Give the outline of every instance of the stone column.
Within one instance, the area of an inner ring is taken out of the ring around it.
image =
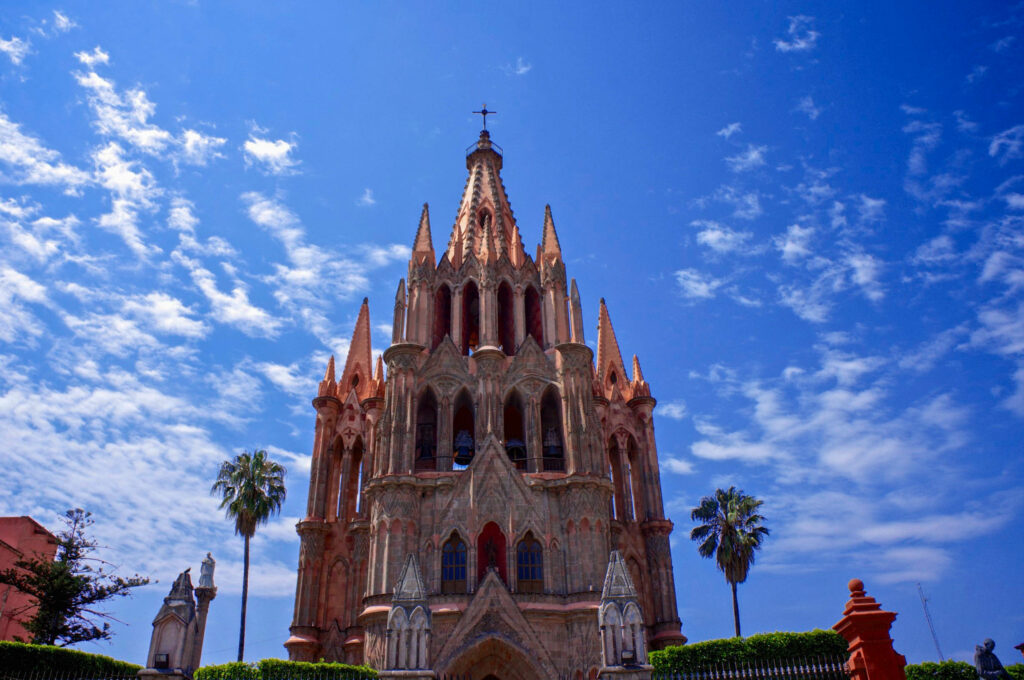
[[[217,591],[217,587],[209,587],[201,585],[195,589],[195,593],[197,601],[197,613],[198,627],[193,648],[192,668],[199,668],[201,665],[201,660],[202,650],[204,642],[206,622],[210,603],[216,597]]]
[[[517,285],[514,289],[513,294],[514,321],[515,333],[515,342],[517,350],[524,340],[526,335],[525,320],[525,306],[523,289],[521,285]]]
[[[850,657],[847,664],[852,680],[905,680],[906,658],[895,651],[890,633],[891,625],[897,615],[893,612],[883,611],[874,598],[866,595],[863,582],[859,579],[852,579],[848,585],[850,596],[843,613],[843,618],[832,627],[847,640]]]

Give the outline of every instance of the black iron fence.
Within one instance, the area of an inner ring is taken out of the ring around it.
[[[34,670],[11,672],[0,669],[0,680],[130,680],[137,679],[137,671],[124,671],[95,673],[66,670]]]
[[[846,657],[836,657],[818,657],[784,660],[758,660],[747,662],[714,664],[686,671],[670,672],[653,672],[652,680],[848,680],[850,676],[846,664]]]

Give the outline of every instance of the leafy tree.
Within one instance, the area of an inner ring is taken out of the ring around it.
[[[737,584],[744,582],[764,539],[770,532],[768,528],[761,526],[764,517],[757,512],[763,502],[732,487],[727,490],[717,489],[714,495],[702,497],[699,505],[691,510],[691,520],[704,522],[691,530],[690,539],[701,542],[697,550],[701,556],[707,558],[715,557],[718,566],[731,586],[735,631],[737,637],[741,636],[737,594]]]
[[[28,595],[35,601],[35,612],[23,625],[32,635],[31,642],[37,644],[65,646],[79,642],[111,638],[110,623],[101,619],[116,620],[108,613],[97,608],[98,604],[115,597],[130,596],[130,589],[148,584],[151,579],[137,575],[125,579],[106,571],[110,564],[90,555],[97,549],[97,543],[86,536],[86,530],[94,524],[90,513],[78,508],[66,511],[62,519],[66,528],[57,534],[57,551],[53,561],[37,556],[27,557],[15,562],[15,568],[0,571],[0,584],[8,584]]]
[[[243,660],[250,558],[250,540],[259,525],[267,523],[271,515],[279,513],[286,496],[284,481],[286,470],[282,465],[271,460],[265,450],[260,449],[252,452],[245,451],[231,460],[222,463],[216,480],[211,489],[211,494],[222,496],[220,507],[226,510],[227,517],[235,521],[235,533],[244,536],[244,563],[238,661]]]

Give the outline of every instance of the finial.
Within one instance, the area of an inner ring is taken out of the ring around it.
[[[865,595],[864,586],[862,580],[855,578],[850,580],[848,584],[848,588],[852,596],[858,597],[862,597]]]
[[[364,305],[368,305],[368,297],[364,297],[362,303]]]
[[[472,112],[472,113],[482,115],[483,123],[483,130],[486,131],[486,119],[487,115],[492,115],[498,113],[495,111],[490,111],[486,108],[486,104],[484,104],[481,110]]]

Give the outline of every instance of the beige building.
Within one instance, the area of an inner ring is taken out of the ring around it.
[[[447,247],[438,261],[433,246],[428,211],[424,205],[409,265],[408,283],[400,281],[394,305],[392,343],[373,364],[368,302],[363,303],[344,369],[338,378],[332,357],[313,403],[317,416],[307,515],[298,525],[301,547],[294,619],[286,646],[292,659],[361,662],[380,669],[415,669],[487,679],[596,677],[603,664],[598,612],[611,550],[618,550],[632,580],[643,621],[634,627],[652,649],[685,642],[677,612],[669,539],[672,524],[664,515],[652,415],[655,403],[635,355],[628,374],[603,299],[598,313],[597,358],[584,341],[582,310],[574,279],[569,283],[550,210],[546,210],[535,258],[526,252],[501,179],[502,154],[485,130],[467,155],[468,179]]]

